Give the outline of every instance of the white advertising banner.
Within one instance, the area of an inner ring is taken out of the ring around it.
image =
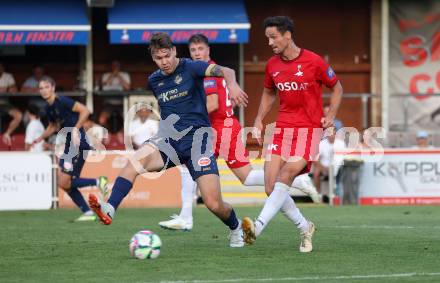
[[[16,152],[0,152],[0,210],[27,210],[50,209],[52,202],[52,162],[51,158],[48,154],[44,153]]]
[[[360,159],[364,160],[360,173],[359,203],[366,205],[419,205],[440,204],[440,150],[402,150],[385,150],[382,156],[366,154],[362,154],[359,152],[350,153],[349,157]]]

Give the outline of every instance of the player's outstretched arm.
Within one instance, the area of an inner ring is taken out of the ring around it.
[[[87,120],[90,114],[90,113],[86,106],[81,103],[77,102],[75,102],[73,106],[72,111],[79,113],[79,117],[77,122],[75,126],[78,129],[80,129]]]
[[[248,100],[248,95],[241,89],[236,80],[235,71],[229,68],[214,64],[211,64],[206,70],[205,76],[218,77],[223,77],[225,80],[231,96],[231,99],[235,105],[243,106],[247,106]]]
[[[49,122],[48,126],[40,137],[36,139],[33,143],[35,144],[40,142],[44,140],[53,134],[58,128],[58,124],[53,122]]]
[[[271,109],[273,105],[276,100],[276,93],[275,89],[264,88],[260,103],[260,104],[257,115],[255,119],[253,132],[253,136],[257,139],[260,145],[262,144],[261,132],[263,128],[263,120],[267,114]]]
[[[325,128],[332,127],[333,125],[334,119],[336,116],[342,99],[343,89],[341,84],[339,80],[331,89],[332,93],[331,93],[329,110],[327,116],[326,116],[321,119],[322,127]]]

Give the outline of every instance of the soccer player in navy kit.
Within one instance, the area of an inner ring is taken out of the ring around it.
[[[66,191],[76,205],[80,208],[83,213],[76,221],[91,221],[96,220],[96,217],[87,204],[87,203],[78,189],[87,186],[98,186],[101,192],[105,193],[108,181],[106,177],[102,176],[97,179],[85,178],[80,178],[81,171],[85,162],[86,156],[86,151],[91,149],[87,141],[85,132],[82,126],[90,114],[88,110],[83,104],[76,102],[70,98],[56,95],[55,90],[55,82],[50,78],[44,78],[39,83],[40,96],[47,101],[46,112],[49,122],[48,126],[41,137],[37,138],[33,143],[37,143],[49,137],[59,129],[66,134],[64,149],[63,155],[59,158],[59,166],[57,176],[58,184],[62,189]]]
[[[247,96],[236,83],[234,70],[200,61],[193,61],[176,57],[176,49],[168,35],[164,33],[155,33],[151,39],[149,48],[153,59],[159,68],[149,78],[150,87],[158,100],[161,111],[161,120],[157,137],[146,142],[136,153],[139,161],[147,172],[152,172],[182,164],[187,166],[193,179],[197,182],[206,206],[230,228],[230,247],[240,247],[244,246],[242,231],[234,211],[231,206],[222,200],[217,166],[210,139],[209,131],[211,128],[206,107],[206,97],[203,86],[203,80],[205,76],[224,77],[230,91],[231,98],[236,105],[247,105]],[[93,195],[89,195],[89,204],[104,224],[111,224],[115,211],[123,199],[129,192],[135,179],[139,173],[134,164],[128,163],[116,180],[108,203],[102,203]]]

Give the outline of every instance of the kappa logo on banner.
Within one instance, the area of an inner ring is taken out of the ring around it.
[[[212,163],[211,162],[210,158],[206,157],[203,157],[198,160],[198,165],[202,167],[204,166],[208,166]]]

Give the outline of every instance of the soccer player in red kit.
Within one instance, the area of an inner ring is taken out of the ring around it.
[[[204,78],[204,90],[207,97],[207,108],[211,125],[216,134],[215,149],[215,156],[224,158],[228,166],[234,174],[241,182],[244,186],[264,186],[264,170],[253,169],[249,161],[248,152],[240,137],[241,126],[234,114],[233,107],[225,82],[223,78],[209,77]],[[179,215],[173,215],[171,220],[159,222],[159,226],[165,228],[175,230],[191,230],[193,226],[192,207],[196,186],[185,167],[181,167],[182,187],[182,207]],[[189,48],[192,60],[196,60],[205,61],[211,64],[215,64],[210,57],[210,51],[208,39],[203,34],[194,34],[189,40]],[[296,180],[292,187],[297,188],[314,198],[318,197],[316,190],[312,184],[308,185],[304,180]]]
[[[254,134],[261,145],[261,132],[263,128],[263,119],[272,107],[278,94],[280,100],[280,104],[273,141],[268,148],[265,165],[265,190],[269,196],[260,214],[254,222],[248,216],[243,219],[242,225],[245,235],[245,240],[248,244],[252,244],[270,221],[280,209],[299,228],[301,239],[300,252],[312,252],[312,237],[316,226],[311,222],[305,219],[288,194],[288,189],[295,177],[310,170],[312,160],[316,160],[323,129],[333,126],[333,121],[340,104],[343,90],[341,85],[331,67],[318,55],[308,50],[296,46],[293,39],[293,21],[289,18],[284,16],[268,17],[264,22],[265,34],[268,39],[268,43],[275,55],[267,61],[263,92],[257,116],[254,123]],[[330,110],[326,116],[323,115],[322,88],[323,84],[331,90]]]

